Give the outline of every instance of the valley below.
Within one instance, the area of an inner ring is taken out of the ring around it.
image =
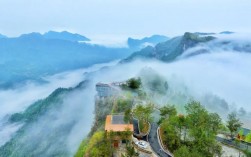
[[[127,58],[119,60],[113,60],[106,63],[93,65],[88,68],[69,70],[41,77],[41,81],[31,80],[27,80],[23,83],[9,88],[4,87],[0,89],[0,106],[5,109],[0,111],[0,156],[4,157],[8,156],[12,157],[27,156],[74,156],[78,149],[83,139],[87,138],[95,121],[95,98],[97,94],[95,87],[97,83],[123,82],[131,78],[140,77],[143,83],[142,88],[144,92],[148,93],[146,100],[160,107],[169,104],[174,105],[180,114],[186,114],[184,107],[187,103],[193,100],[199,101],[208,111],[219,113],[224,123],[227,119],[227,115],[232,112],[236,112],[242,122],[244,127],[251,128],[251,115],[250,102],[251,84],[250,80],[251,74],[249,67],[251,67],[251,59],[250,48],[246,42],[242,45],[233,42],[231,49],[228,43],[220,46],[217,44],[222,43],[221,37],[216,41],[210,41],[215,38],[202,38],[195,34],[185,34],[182,36],[167,41],[156,45],[156,47],[149,47],[136,52],[131,55]],[[106,109],[105,104],[102,109]]]

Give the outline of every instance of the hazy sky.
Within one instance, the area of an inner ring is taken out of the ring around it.
[[[66,30],[80,33],[89,37],[98,36],[141,36],[155,34],[162,34],[171,36],[181,34],[186,31],[199,31],[216,32],[226,30],[241,32],[250,32],[251,24],[250,16],[251,16],[251,0],[0,0],[0,33],[10,36],[16,36],[23,33],[34,32],[45,32],[49,30]]]

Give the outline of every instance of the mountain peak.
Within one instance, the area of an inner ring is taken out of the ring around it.
[[[66,31],[58,32],[54,31],[50,31],[45,33],[44,34],[43,36],[47,39],[58,39],[62,40],[75,41],[90,41],[90,39],[86,38],[86,37],[76,33],[71,33]]]
[[[199,37],[198,36],[198,35],[193,33],[187,32],[185,32],[183,36],[185,38],[190,38],[191,39]]]
[[[153,58],[167,62],[173,61],[175,59],[179,56],[186,50],[197,45],[197,44],[210,41],[216,38],[212,36],[201,36],[195,33],[186,32],[183,36],[175,37],[171,39],[164,42],[158,44],[154,47],[148,47],[139,51],[134,53],[126,59],[121,62],[127,62],[132,60],[136,58]]]
[[[29,38],[35,39],[39,39],[43,38],[42,34],[41,34],[37,32],[31,32],[33,33],[23,34],[19,37],[22,38],[26,38],[29,39],[27,38],[31,39]]]
[[[194,33],[186,32],[183,36],[183,38],[187,40],[191,40],[200,42],[204,42],[209,41],[215,39],[215,37],[211,36],[205,36],[203,37],[196,33]]]

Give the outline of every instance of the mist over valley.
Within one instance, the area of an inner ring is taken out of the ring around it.
[[[179,113],[185,114],[184,105],[192,100],[200,101],[209,111],[217,112],[225,122],[228,113],[235,111],[243,122],[245,127],[251,127],[251,115],[250,102],[251,84],[250,80],[251,74],[251,41],[244,36],[237,33],[222,35],[201,35],[197,33],[185,33],[184,35],[172,38],[163,37],[150,44],[144,44],[148,38],[142,39],[142,43],[138,40],[129,40],[135,44],[126,48],[108,48],[97,45],[92,46],[76,42],[72,38],[56,39],[48,39],[39,34],[34,34],[14,39],[8,39],[4,37],[0,40],[1,46],[1,54],[9,57],[1,58],[1,64],[10,67],[7,72],[3,67],[0,71],[2,77],[8,72],[8,80],[12,81],[5,85],[5,78],[1,78],[0,102],[0,156],[74,156],[82,140],[87,137],[94,122],[95,97],[97,93],[94,85],[100,83],[122,82],[134,77],[140,77],[142,81],[142,88],[149,96],[149,100],[159,106],[174,104],[177,108]],[[21,71],[14,75],[12,63],[21,63],[14,68]],[[50,50],[54,54],[46,54],[50,51],[43,50],[49,46],[44,44],[53,44]],[[39,62],[43,58],[50,55],[54,56],[45,62]],[[26,61],[38,66],[30,70]],[[87,47],[95,50],[80,52],[82,47]],[[91,52],[89,56],[81,58],[81,53]],[[19,44],[19,42],[24,43],[14,47],[8,46],[8,44]],[[22,71],[31,72],[33,75],[24,75]],[[154,80],[159,82],[152,87]],[[48,67],[52,72],[45,72]],[[165,81],[168,87],[162,86]],[[25,54],[18,57],[17,53]],[[99,60],[94,55],[101,56]],[[55,41],[59,48],[55,48]],[[71,45],[67,51],[67,44]],[[42,55],[38,59],[36,55]],[[94,60],[88,60],[90,56]],[[34,69],[39,73],[32,72]],[[34,47],[33,42],[38,45]],[[61,46],[66,47],[61,50]],[[40,67],[44,71],[39,71]],[[74,49],[75,45],[79,48]],[[43,64],[49,67],[41,66]]]

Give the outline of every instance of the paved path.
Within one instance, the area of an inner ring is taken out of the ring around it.
[[[157,132],[158,127],[157,123],[153,123],[151,124],[151,128],[148,138],[148,140],[153,150],[158,156],[163,157],[172,157],[166,153],[162,150],[160,145],[158,141]]]
[[[172,156],[163,151],[160,145],[158,140],[157,133],[158,126],[157,122],[159,118],[158,118],[152,123],[151,124],[151,129],[149,135],[147,136],[142,137],[142,140],[144,140],[150,143],[150,145],[157,156],[158,155],[160,157],[172,157]],[[135,134],[139,134],[138,121],[135,119],[133,119],[134,133]]]
[[[135,135],[133,136],[141,140],[147,141],[147,135],[141,135],[139,131],[138,124],[138,120],[137,119],[133,119],[134,133],[133,135]]]
[[[239,149],[243,150],[247,150],[251,151],[251,145],[246,143],[241,142],[240,144],[239,142],[239,145],[236,144],[234,140],[230,140],[222,138],[218,136],[216,137],[217,141],[222,142],[224,144],[231,145],[229,146],[237,147]]]
[[[139,134],[138,121],[137,119],[133,119],[133,123],[134,131],[135,134]]]

